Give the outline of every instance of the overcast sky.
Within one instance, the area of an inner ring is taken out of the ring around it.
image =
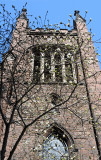
[[[85,11],[89,11],[88,12],[86,17],[87,23],[91,17],[92,21],[88,26],[88,30],[92,29],[92,33],[96,35],[94,37],[93,39],[94,41],[100,39],[101,37],[101,0],[0,0],[0,3],[2,3],[6,5],[6,9],[12,13],[13,12],[12,7],[13,4],[17,9],[18,11],[22,11],[21,10],[27,1],[27,7],[26,5],[28,16],[28,17],[32,22],[32,17],[29,15],[33,15],[35,17],[41,16],[44,19],[46,13],[48,10],[48,14],[47,18],[50,20],[50,24],[53,24],[61,22],[68,23],[68,19],[70,19],[69,14],[72,14],[74,17],[74,10],[79,10],[82,17],[85,17]],[[99,49],[98,52],[101,56],[101,43],[94,43],[94,45],[97,52],[97,48]],[[99,60],[101,59],[100,57]]]

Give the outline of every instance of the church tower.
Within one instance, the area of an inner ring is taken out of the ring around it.
[[[21,138],[12,157],[12,160],[85,160],[94,160],[101,159],[100,143],[100,135],[101,131],[100,122],[101,111],[100,107],[100,77],[101,79],[99,64],[95,52],[91,36],[87,29],[86,23],[85,19],[80,16],[79,11],[75,11],[74,27],[72,30],[62,29],[59,30],[38,28],[34,30],[28,27],[27,10],[23,9],[21,14],[17,20],[16,27],[13,34],[9,53],[4,60],[3,77],[4,89],[3,98],[1,102],[1,106],[6,109],[6,114],[5,112],[7,122],[10,122],[11,115],[13,114],[12,120],[10,126],[6,151],[6,157],[12,154],[12,151],[16,145],[19,138]],[[1,143],[2,145],[5,127],[1,137]]]

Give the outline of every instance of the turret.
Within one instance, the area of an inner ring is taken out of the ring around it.
[[[73,28],[78,30],[78,32],[82,32],[82,30],[84,34],[84,32],[88,32],[86,25],[86,20],[78,13],[81,11],[75,10],[74,12],[75,20],[73,22],[74,26],[75,27]]]
[[[27,19],[27,9],[24,8],[23,7],[22,12],[18,18],[17,17],[16,29],[20,30],[18,29],[22,30],[26,30],[24,29],[28,28],[29,23],[29,19]]]

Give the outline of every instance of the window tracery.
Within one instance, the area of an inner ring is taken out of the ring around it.
[[[69,160],[69,156],[68,147],[64,140],[60,138],[58,134],[56,135],[57,134],[53,134],[49,136],[45,142],[43,148],[43,155],[42,159],[45,160],[60,160],[64,159],[65,160]]]
[[[42,160],[69,160],[69,146],[68,142],[67,138],[68,139],[66,135],[65,135],[63,130],[59,129],[57,126],[53,126],[51,130],[50,129],[49,134],[48,136],[44,142],[43,145],[42,156]]]
[[[54,48],[51,47],[51,49],[49,48],[45,49],[41,49],[37,47],[36,47],[32,50],[34,50],[34,60],[33,75],[33,79],[36,83],[36,81],[46,83],[66,83],[74,80],[73,70],[75,70],[72,63],[73,63],[73,58],[72,54],[71,54],[67,51],[65,51],[59,48],[59,47],[54,49]]]

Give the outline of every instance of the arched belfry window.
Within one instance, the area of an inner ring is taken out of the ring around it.
[[[65,67],[66,81],[68,82],[69,81],[73,81],[73,65],[72,54],[68,53],[65,53],[65,58],[64,56],[65,60]]]
[[[53,126],[50,130],[46,139],[43,144],[42,155],[42,160],[69,160],[71,156],[70,145],[74,143],[73,142],[71,138],[70,140],[70,136],[64,132],[65,131],[61,129],[60,129],[57,125]]]
[[[49,52],[45,52],[44,61],[44,82],[51,82],[51,57]]]
[[[47,46],[43,45],[42,46],[38,45],[40,46],[34,46],[33,51],[34,58],[33,63],[33,80],[34,82],[49,83],[69,83],[70,81],[74,81],[75,70],[75,66],[73,64],[73,57],[71,53],[69,53],[68,49],[64,49],[64,47],[54,45],[50,46],[52,45]]]
[[[61,60],[61,56],[59,52],[55,52],[54,60],[55,62],[55,81],[58,82],[62,82],[62,67]]]
[[[38,51],[35,47],[33,51],[34,52],[33,55],[34,53],[34,58],[33,71],[33,76],[34,82],[39,81],[40,81],[40,54],[39,49]]]

